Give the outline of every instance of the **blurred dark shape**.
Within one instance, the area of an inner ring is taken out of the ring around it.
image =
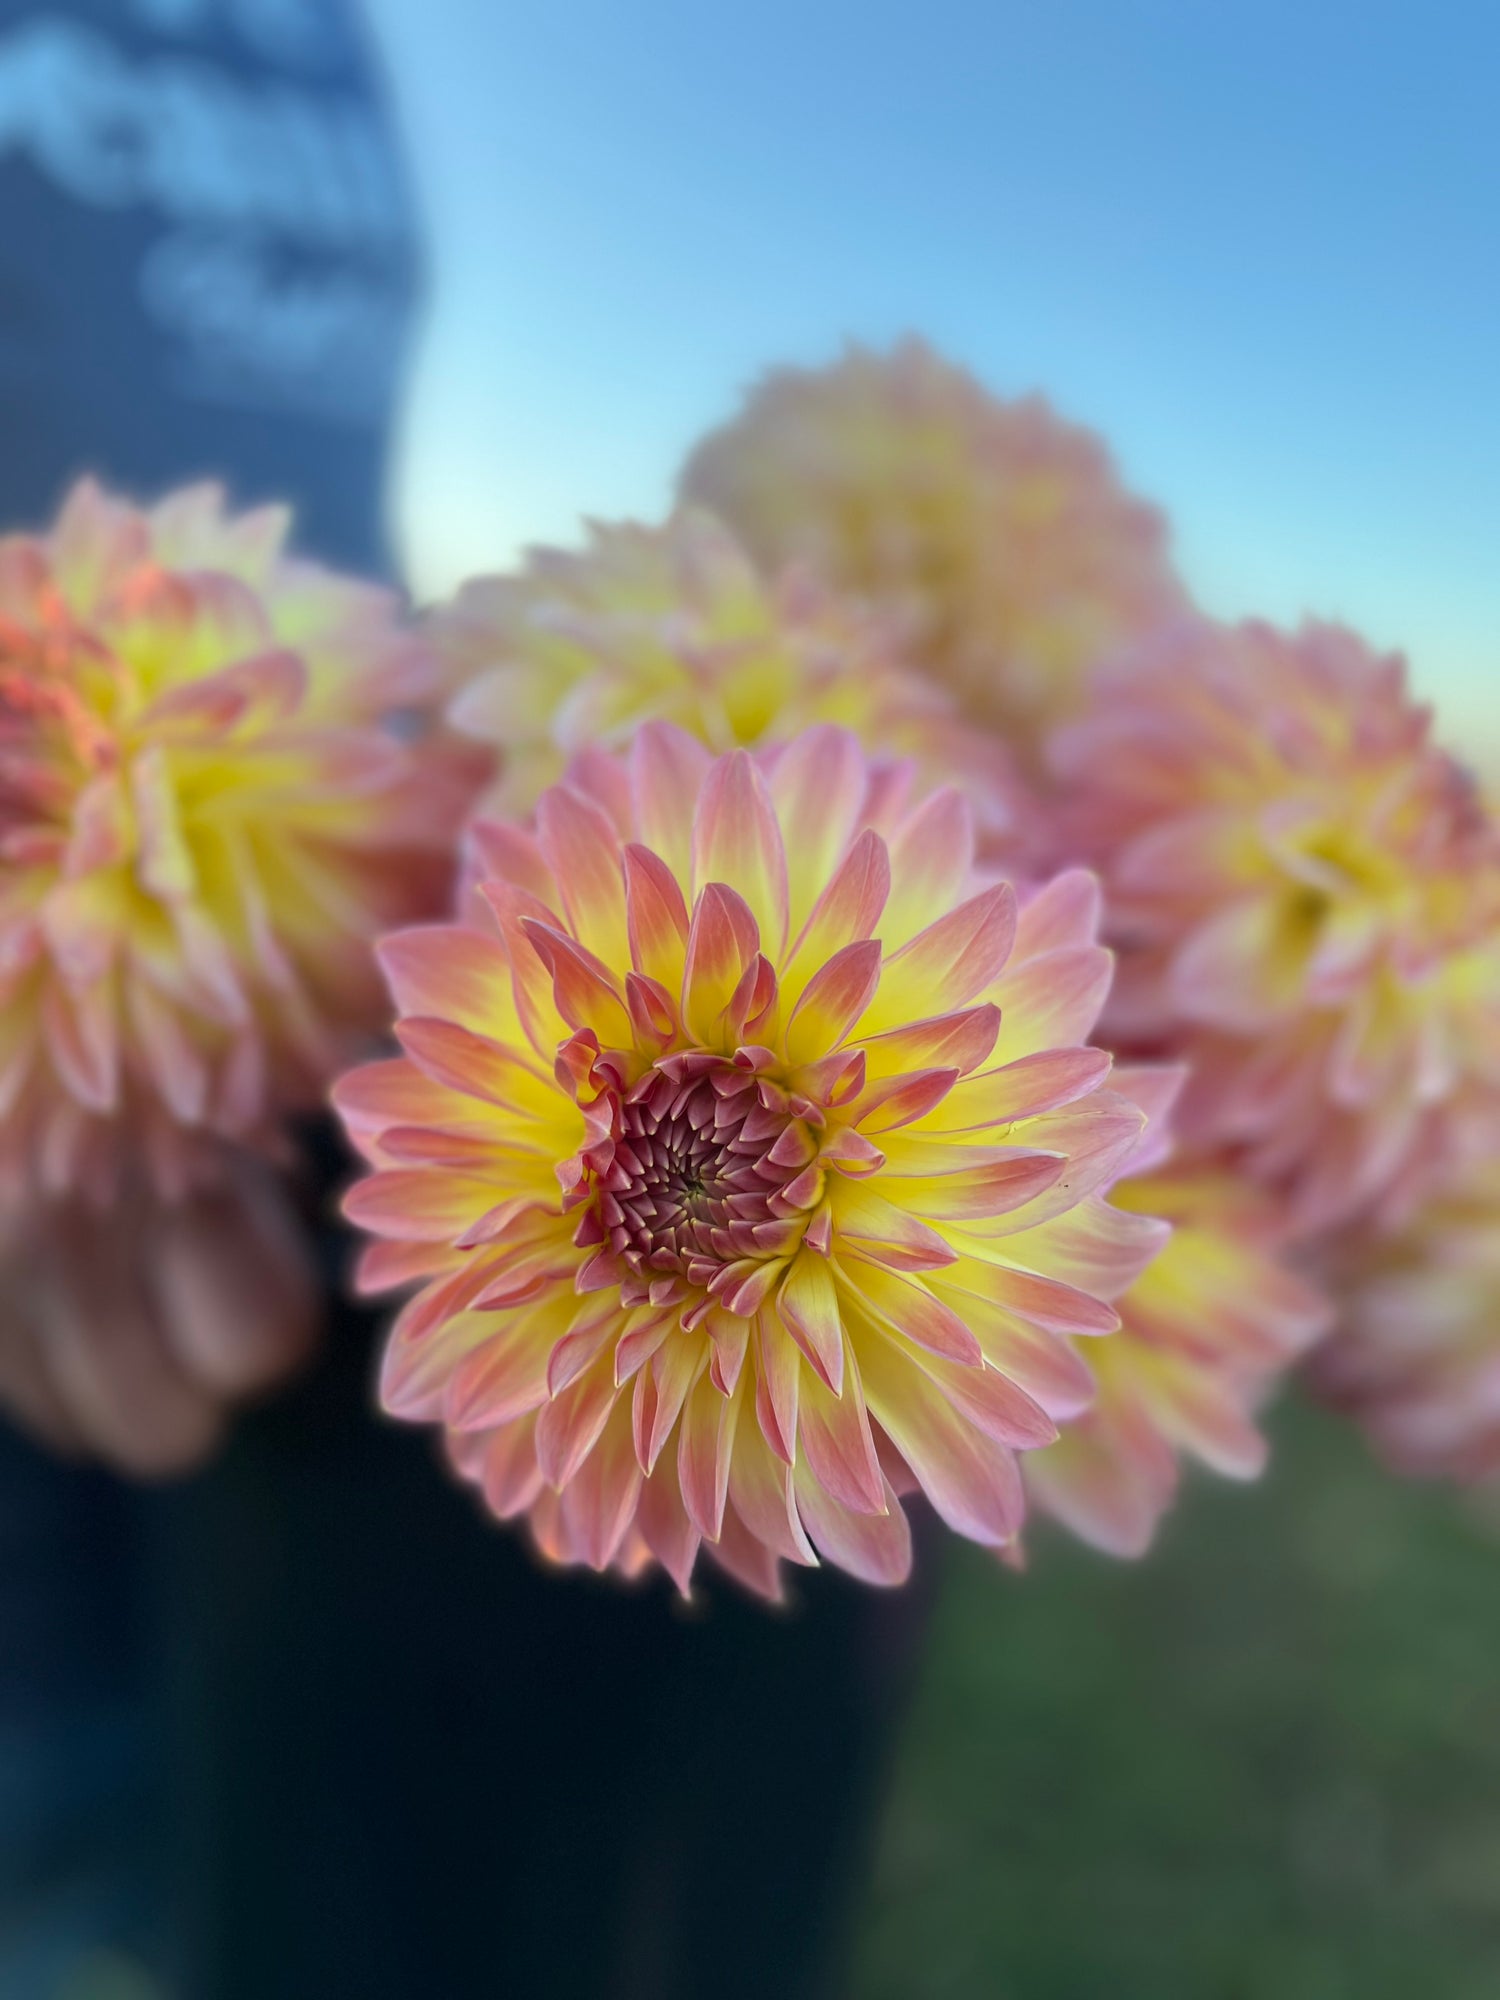
[[[549,1999],[841,1993],[846,1925],[890,1732],[924,1619],[921,1595],[884,1596],[825,1573],[799,1579],[799,1606],[777,1617],[711,1581],[687,1612],[660,1583],[631,1592],[544,1572],[445,1478],[429,1438],[377,1418],[370,1386],[377,1317],[335,1304],[345,1247],[325,1218],[344,1165],[327,1136],[309,1220],[321,1230],[331,1308],[324,1360],[298,1391],[244,1422],[223,1460],[185,1488],[148,1494],[54,1460],[0,1430],[0,1994],[11,2000],[136,1990],[129,1967],[147,1968],[182,2000],[453,2000],[525,1989]],[[381,93],[356,20],[334,0],[0,0],[0,527],[39,523],[84,468],[144,497],[202,474],[227,479],[237,500],[290,499],[308,552],[367,571],[384,566],[382,500],[392,406],[417,293],[419,253]]]

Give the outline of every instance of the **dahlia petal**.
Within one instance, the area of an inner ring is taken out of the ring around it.
[[[1027,1234],[1025,1254],[1030,1261],[1044,1263],[1083,1291],[1104,1300],[1118,1299],[1159,1253],[1171,1234],[1171,1224],[1152,1217],[1125,1212],[1093,1194],[1066,1211],[1041,1221]]]
[[[1094,1091],[1110,1073],[1113,1059],[1104,1051],[1088,1048],[1040,1051],[994,1070],[966,1077],[924,1121],[924,1130],[948,1132],[975,1131],[1028,1119],[1070,1104]]]
[[[886,1482],[883,1512],[854,1512],[844,1507],[819,1483],[808,1467],[800,1467],[795,1477],[796,1501],[805,1529],[826,1559],[863,1581],[878,1587],[897,1587],[910,1575],[912,1556],[910,1529],[905,1512],[894,1490]]]
[[[509,1422],[547,1405],[547,1366],[550,1349],[550,1320],[543,1322],[519,1314],[498,1324],[478,1312],[468,1317],[489,1330],[487,1339],[482,1334],[450,1369],[443,1409],[445,1422],[456,1430],[481,1429]]]
[[[1102,947],[1066,947],[1010,966],[998,996],[1002,1012],[1001,1052],[1007,1064],[1037,1051],[1067,1048],[1084,1042],[1095,1026],[1109,990],[1112,973],[1112,958]]]
[[[737,1429],[729,1476],[729,1506],[752,1534],[774,1554],[803,1566],[816,1566],[817,1559],[804,1531],[793,1497],[793,1469],[770,1450],[758,1429],[743,1423]]]
[[[686,1336],[667,1340],[637,1377],[634,1401],[636,1448],[643,1472],[649,1477],[653,1474],[663,1447],[676,1424],[687,1397],[705,1366],[702,1350]]]
[[[918,1069],[951,1067],[966,1075],[977,1068],[993,1050],[1000,1031],[1001,1009],[987,1002],[975,1007],[922,1020],[861,1040],[871,1078],[877,1078]]]
[[[42,1008],[42,1026],[47,1054],[63,1083],[82,1108],[101,1113],[112,1112],[118,1103],[120,1076],[118,1031],[111,997],[106,989],[98,985],[71,992],[54,985],[46,990]]]
[[[743,897],[769,950],[778,955],[785,949],[788,919],[787,858],[780,829],[764,778],[746,751],[740,750],[716,761],[705,780],[696,809],[693,839],[693,884],[695,892],[716,881],[730,885]]]
[[[779,1321],[763,1313],[756,1321],[752,1339],[755,1355],[756,1414],[762,1435],[772,1452],[787,1465],[795,1464],[800,1382],[800,1360],[797,1346]]]
[[[941,1517],[958,1532],[985,1546],[1004,1546],[1018,1530],[1024,1515],[1024,1496],[1012,1451],[974,1428],[954,1410],[939,1389],[882,1342],[873,1342],[864,1358],[864,1387],[870,1411],[889,1437]]]
[[[674,1467],[664,1464],[643,1482],[637,1508],[636,1523],[651,1552],[673,1579],[682,1595],[688,1596],[692,1571],[700,1544],[700,1534],[688,1514]]]
[[[360,1297],[370,1296],[430,1277],[446,1267],[451,1255],[446,1246],[377,1240],[362,1247],[356,1267],[353,1287]]]
[[[858,1124],[864,1133],[887,1133],[918,1121],[926,1123],[960,1078],[958,1069],[929,1069],[913,1074],[891,1076],[872,1086],[861,1098]]]
[[[402,1241],[451,1241],[493,1205],[493,1186],[489,1180],[435,1169],[404,1168],[381,1171],[355,1185],[343,1198],[343,1214],[357,1225]]]
[[[1172,1454],[1146,1425],[1138,1426],[1128,1450],[1115,1449],[1086,1422],[1063,1434],[1057,1443],[1027,1460],[1027,1483],[1035,1498],[1082,1540],[1105,1553],[1126,1559],[1140,1556],[1149,1547],[1159,1517],[1171,1503],[1177,1484],[1177,1468]]]
[[[572,1480],[599,1441],[615,1403],[612,1357],[603,1355],[564,1389],[552,1394],[538,1413],[535,1436],[537,1456],[545,1478],[559,1492]]]
[[[487,882],[480,885],[480,897],[492,914],[499,929],[508,976],[507,1000],[527,1039],[539,1056],[550,1060],[567,1023],[556,1008],[553,974],[524,926],[533,922],[545,930],[557,928],[553,914],[523,891],[507,883]],[[507,1039],[497,993],[486,1017],[468,1018],[452,1006],[439,1010],[480,1032],[489,1032],[497,1039]],[[419,1006],[401,1008],[397,1010],[426,1014],[435,1010]]]
[[[382,939],[377,953],[399,1015],[444,1018],[479,1034],[500,1035],[513,1018],[510,967],[496,941],[472,929],[448,925],[412,928]]]
[[[805,1468],[825,1491],[853,1513],[878,1513],[885,1504],[885,1482],[878,1463],[856,1365],[851,1353],[844,1361],[842,1395],[832,1394],[815,1373],[802,1381],[799,1408],[799,1471]]]
[[[1056,1187],[1072,1169],[1072,1160],[1061,1151],[1015,1147],[994,1150],[1003,1156],[974,1170],[911,1176],[883,1175],[882,1187],[887,1197],[917,1216],[942,1221],[986,1222],[1011,1215]]]
[[[563,785],[545,791],[537,807],[537,843],[556,881],[567,920],[580,943],[593,957],[611,965],[621,964],[627,956],[628,946],[621,856],[612,821],[596,804]]]
[[[895,951],[929,923],[932,911],[953,906],[973,867],[974,839],[971,809],[962,794],[952,786],[934,791],[893,833],[890,850],[891,891],[882,926],[882,936],[888,951]]]
[[[730,1506],[726,1510],[719,1538],[712,1548],[713,1559],[732,1577],[751,1593],[774,1603],[781,1603],[783,1596],[778,1558],[747,1529]]]
[[[630,1042],[629,1014],[621,992],[609,970],[567,934],[530,916],[521,919],[521,930],[552,977],[554,1003],[562,1020],[575,1030],[591,1032],[602,1045],[617,1046]]]
[[[535,1414],[530,1414],[485,1435],[480,1478],[486,1502],[500,1520],[511,1519],[529,1509],[542,1493],[546,1482],[535,1452]]]
[[[201,1123],[207,1109],[209,1089],[209,1067],[187,1032],[176,1010],[160,998],[146,982],[131,979],[125,983],[127,1020],[155,1088],[176,1119],[185,1124]]]
[[[631,843],[624,849],[624,879],[631,963],[636,970],[674,993],[681,991],[689,927],[689,916],[680,885],[665,863],[655,854],[639,843]]]
[[[605,1347],[619,1331],[620,1317],[618,1306],[614,1302],[593,1300],[584,1304],[564,1335],[553,1350],[548,1364],[547,1381],[549,1395],[555,1397],[568,1387],[594,1362]]]
[[[1018,915],[1015,957],[1018,962],[1097,943],[1102,900],[1099,879],[1089,870],[1075,868],[1063,871],[1023,903]]]
[[[866,829],[855,841],[813,909],[793,948],[790,975],[784,982],[790,997],[795,1001],[809,976],[847,945],[874,935],[889,889],[889,863],[885,842],[873,829]]]
[[[534,835],[520,827],[504,821],[480,819],[467,828],[466,839],[471,873],[476,881],[501,880],[518,887],[547,907],[555,907],[561,902],[557,881]]]
[[[1086,1337],[1100,1337],[1117,1331],[1121,1317],[1113,1307],[1092,1294],[1056,1278],[978,1258],[964,1258],[942,1275],[945,1286],[989,1301],[1024,1320],[1048,1331]]]
[[[282,647],[232,662],[201,678],[169,687],[143,709],[138,726],[172,742],[239,732],[257,736],[292,717],[305,701],[309,684],[306,664],[300,655]]]
[[[711,1542],[717,1541],[722,1528],[740,1398],[721,1395],[707,1375],[701,1375],[683,1406],[677,1463],[685,1509],[701,1536]]]
[[[804,1250],[791,1263],[776,1303],[780,1318],[815,1372],[836,1398],[843,1392],[844,1339],[837,1290],[827,1259],[814,1251]]]
[[[881,945],[871,938],[844,946],[809,980],[788,1021],[785,1040],[788,1061],[795,1066],[816,1062],[842,1043],[863,1016],[881,981]]]
[[[789,866],[791,935],[798,936],[858,827],[867,792],[867,760],[851,732],[826,724],[803,731],[780,751],[770,775],[770,794],[779,820]]]
[[[711,882],[699,895],[691,918],[682,987],[682,1015],[686,1028],[703,1046],[718,1047],[724,1038],[724,1017],[745,970],[754,962],[759,949],[759,931],[749,907],[733,888]]]
[[[865,1253],[894,1269],[916,1271],[938,1268],[954,1262],[957,1254],[944,1237],[865,1183],[837,1176],[832,1186],[836,1232],[857,1242]]]
[[[879,992],[870,1011],[868,1029],[874,1033],[934,1014],[938,1009],[959,1009],[986,992],[1000,976],[1009,957],[1015,932],[1016,912],[1014,890],[1002,883],[980,893],[923,929],[884,964]]]
[[[1108,1090],[1096,1090],[1091,1097],[1028,1122],[1025,1135],[1040,1150],[1059,1153],[1066,1163],[1065,1175],[1021,1208],[980,1218],[966,1218],[966,1229],[973,1230],[977,1219],[983,1236],[1009,1236],[1021,1228],[1036,1228],[1120,1177],[1136,1151],[1147,1120],[1137,1107]]]
[[[1011,1314],[988,1299],[933,1281],[934,1292],[959,1313],[979,1342],[985,1361],[1024,1390],[1056,1424],[1076,1418],[1094,1402],[1095,1374],[1066,1337],[1050,1333]]]
[[[698,798],[712,761],[700,742],[674,726],[657,722],[644,725],[634,738],[630,754],[630,773],[635,822],[642,842],[663,860],[680,884],[692,880],[693,830]]]
[[[533,1066],[513,1049],[449,1020],[411,1016],[398,1023],[396,1034],[405,1052],[428,1079],[466,1098],[477,1099],[518,1115],[534,1114],[538,1107],[538,1085],[542,1082]],[[429,1116],[436,1107],[427,1105]]]
[[[925,1350],[973,1368],[982,1364],[983,1356],[979,1342],[959,1314],[936,1297],[926,1286],[863,1259],[851,1259],[844,1271],[846,1285],[864,1311],[882,1325]]]
[[[925,1376],[939,1387],[949,1404],[986,1437],[1015,1451],[1031,1451],[1052,1445],[1059,1435],[1058,1427],[1048,1411],[1003,1370],[982,1362],[970,1366],[939,1355],[923,1354],[917,1364]]]

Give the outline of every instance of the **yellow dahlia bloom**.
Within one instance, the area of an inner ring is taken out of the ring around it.
[[[1000,1549],[1014,1540],[1024,1507],[1016,1456],[1055,1437],[1051,1405],[1078,1407],[1071,1334],[1107,1335],[1117,1323],[1107,1296],[1156,1246],[1155,1225],[1110,1209],[1101,1193],[1136,1147],[1145,1114],[1104,1086],[1110,1059],[1085,1043],[1109,979],[1090,877],[1064,874],[1020,906],[1009,884],[975,876],[967,805],[949,788],[903,810],[847,732],[819,726],[757,760],[742,749],[717,758],[676,727],[650,724],[620,762],[597,755],[539,801],[533,833],[503,824],[479,829],[481,898],[491,923],[398,933],[383,946],[404,1055],[345,1077],[334,1098],[376,1172],[351,1192],[347,1212],[375,1235],[362,1276],[369,1288],[421,1281],[392,1331],[382,1381],[389,1410],[445,1426],[454,1460],[502,1518],[523,1515],[549,1558],[634,1571],[654,1559],[686,1589],[701,1544],[753,1590],[777,1594],[780,1563],[827,1559],[875,1583],[904,1578],[911,1548],[900,1497],[914,1482],[955,1530]]]
[[[1318,1229],[1380,1200],[1422,1159],[1444,1153],[1446,1122],[1500,1073],[1500,846],[1467,773],[1431,742],[1428,711],[1410,701],[1401,660],[1376,655],[1347,630],[1313,623],[1290,635],[1257,623],[1231,629],[1190,620],[1102,676],[1093,713],[1057,735],[1053,760],[1064,791],[1065,850],[1100,868],[1121,965],[1108,1028],[1114,1047],[1187,1057],[1193,1069],[1179,1123],[1189,1144],[1235,1146],[1254,1176],[1290,1196],[1299,1226]]]
[[[456,729],[499,752],[499,777],[485,807],[500,814],[525,813],[582,751],[621,747],[648,720],[674,722],[717,752],[765,745],[820,721],[846,726],[884,757],[905,757],[965,781],[990,844],[1013,829],[1011,768],[1001,747],[960,726],[940,690],[899,668],[889,635],[872,616],[834,597],[805,573],[788,572],[770,586],[726,528],[706,512],[684,509],[659,527],[594,524],[582,551],[535,550],[519,573],[473,579],[429,619],[429,635],[455,693],[449,715]]]
[[[1278,1205],[1220,1162],[1176,1161],[1132,1177],[1111,1194],[1117,1207],[1159,1218],[1164,1247],[1117,1302],[1121,1330],[1089,1349],[1093,1391],[1090,1405],[1054,1444],[1026,1459],[1027,1488],[1037,1503],[1095,1546],[1122,1557],[1143,1554],[1176,1493],[1184,1453],[1228,1478],[1253,1479],[1264,1466],[1267,1445],[1254,1419],[1278,1380],[1325,1330],[1330,1312],[1321,1295],[1289,1269],[1278,1253],[1284,1232]]]
[[[1355,1417],[1392,1468],[1411,1476],[1478,1482],[1500,1475],[1500,1159],[1492,1143],[1483,1156],[1464,1164],[1395,1230],[1378,1235],[1351,1231],[1328,1258],[1342,1300],[1338,1330],[1314,1360],[1313,1380],[1326,1399]]]
[[[443,907],[465,789],[453,756],[405,747],[381,726],[386,712],[431,692],[431,666],[396,621],[390,596],[287,557],[280,510],[227,516],[216,490],[195,488],[143,513],[85,482],[74,491],[49,535],[0,540],[0,1191],[109,1193],[121,1169],[143,1167],[169,1195],[212,1168],[221,1142],[272,1145],[281,1113],[316,1102],[333,1072],[383,1019],[370,942],[381,927]]]
[[[886,354],[852,346],[837,364],[813,371],[785,367],[768,375],[737,419],[699,444],[681,476],[682,495],[716,510],[769,568],[806,560],[831,582],[896,615],[907,632],[914,660],[957,698],[965,712],[1032,757],[1047,725],[1078,710],[1085,675],[1102,656],[1180,606],[1183,595],[1168,563],[1163,517],[1121,487],[1102,442],[1063,420],[1038,396],[1004,402],[919,340],[908,340]]]

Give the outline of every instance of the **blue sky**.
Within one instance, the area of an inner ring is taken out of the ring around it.
[[[527,8],[485,0],[372,0],[405,116],[432,245],[433,299],[408,411],[396,516],[418,588],[431,592],[535,539],[569,539],[579,515],[658,512],[683,449],[771,361],[829,357],[847,334],[876,341],[920,329],[1006,392],[1041,386],[1067,412],[1105,430],[1132,481],[1171,511],[1187,576],[1213,610],[1337,614],[1410,653],[1419,684],[1438,697],[1453,730],[1500,747],[1500,5],[1326,0],[991,0],[986,4],[763,0],[754,8],[600,0]]]

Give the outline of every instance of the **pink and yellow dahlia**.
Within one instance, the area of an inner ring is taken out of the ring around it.
[[[716,758],[678,728],[648,724],[621,761],[595,754],[540,799],[533,833],[495,824],[477,832],[487,926],[414,929],[383,945],[404,1054],[345,1077],[334,1098],[375,1172],[349,1195],[348,1213],[378,1237],[365,1256],[365,1286],[421,1285],[396,1322],[384,1362],[383,1400],[395,1415],[444,1425],[454,1461],[501,1517],[524,1516],[548,1558],[633,1571],[657,1561],[686,1589],[701,1545],[755,1591],[778,1593],[779,1563],[829,1560],[872,1582],[899,1582],[911,1558],[901,1494],[915,1483],[954,1529],[997,1549],[1013,1541],[1024,1509],[1016,1455],[1053,1440],[1053,1410],[1078,1408],[1081,1369],[1069,1339],[1113,1330],[1109,1299],[1156,1249],[1157,1227],[1104,1201],[1146,1123],[1138,1107],[1105,1087],[1110,1059],[1085,1043],[1110,977],[1089,876],[1064,874],[1020,906],[1010,885],[974,875],[968,805],[950,788],[905,804],[845,731],[818,726],[759,759],[742,750]]]
[[[1337,1332],[1315,1357],[1312,1381],[1326,1400],[1355,1417],[1391,1468],[1408,1476],[1476,1482],[1500,1475],[1500,1157],[1492,1147],[1486,1155],[1465,1163],[1395,1230],[1379,1234],[1352,1230],[1329,1254],[1342,1305]]]
[[[1121,487],[1102,442],[1058,417],[1039,396],[1005,402],[914,338],[883,354],[853,345],[838,363],[816,370],[785,368],[769,374],[738,419],[705,439],[690,457],[681,479],[682,496],[718,511],[771,570],[797,560],[900,620],[916,663],[954,695],[970,718],[1002,734],[1023,759],[1035,757],[1045,728],[1079,709],[1084,678],[1100,657],[1182,607],[1182,591],[1169,565],[1163,517]]]
[[[764,581],[731,533],[709,514],[689,508],[657,527],[594,524],[582,551],[534,550],[520,573],[473,579],[428,621],[431,639],[455,693],[449,715],[456,729],[499,752],[499,773],[487,810],[523,814],[584,749],[621,747],[646,721],[674,722],[719,754],[739,746],[760,748],[820,721],[850,727],[872,753],[917,757],[927,770],[963,780],[991,844],[1014,830],[1013,778],[1002,747],[960,726],[940,689],[901,669],[889,633],[868,613],[840,600],[804,572],[788,571],[773,585]]]
[[[214,489],[191,489],[144,513],[83,482],[48,535],[0,540],[0,1187],[13,1199],[27,1190],[107,1196],[121,1172],[143,1168],[168,1195],[212,1169],[221,1144],[273,1145],[281,1113],[316,1103],[331,1076],[384,1018],[370,944],[378,930],[443,908],[471,757],[409,748],[381,725],[387,712],[430,695],[433,669],[398,623],[390,596],[287,557],[282,511],[227,515]]]
[[[1100,869],[1121,964],[1107,1029],[1116,1048],[1188,1058],[1192,1071],[1179,1120],[1187,1144],[1234,1147],[1253,1176],[1290,1197],[1300,1227],[1318,1229],[1381,1200],[1416,1163],[1445,1151],[1445,1120],[1500,1076],[1500,845],[1467,773],[1431,742],[1428,711],[1410,701],[1400,658],[1377,656],[1347,630],[1313,623],[1291,636],[1257,623],[1230,629],[1192,620],[1176,627],[1100,678],[1094,713],[1058,734],[1052,753],[1064,796],[1065,852]]]
[[[1254,1419],[1281,1377],[1324,1332],[1330,1315],[1326,1301],[1279,1255],[1283,1230],[1279,1205],[1219,1162],[1181,1161],[1132,1177],[1111,1193],[1118,1208],[1159,1218],[1165,1244],[1117,1303],[1121,1330],[1089,1350],[1094,1385],[1091,1404],[1054,1444],[1027,1457],[1027,1487],[1034,1501],[1087,1541],[1115,1555],[1143,1554],[1177,1491],[1181,1456],[1188,1455],[1230,1479],[1253,1479],[1264,1466],[1267,1447]]]

